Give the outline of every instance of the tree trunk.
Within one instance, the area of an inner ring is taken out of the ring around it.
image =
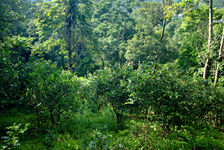
[[[203,78],[206,79],[208,78],[209,69],[210,61],[211,46],[213,33],[213,1],[211,0],[209,0],[209,31],[208,46],[208,52],[207,59],[205,63],[204,70]]]
[[[103,71],[105,67],[105,65],[104,60],[102,56],[101,58],[102,66]]]
[[[97,111],[98,111],[99,114],[102,109],[103,104],[99,104],[98,107]]]
[[[164,14],[163,27],[163,29],[160,40],[162,43],[162,41],[164,37],[166,25],[165,13]],[[164,0],[162,0],[163,8],[165,12],[165,3]],[[169,3],[170,3],[170,2],[169,1]]]
[[[67,25],[67,44],[68,58],[68,70],[71,70],[71,65],[72,67],[71,62],[71,57],[72,53],[71,48],[71,23],[70,18],[68,18]]]
[[[223,33],[222,37],[221,42],[219,53],[219,60],[221,60],[223,56],[224,42],[224,26],[223,28]]]
[[[162,31],[161,39],[160,39],[162,41],[164,37],[164,34],[165,34],[165,28],[166,28],[166,19],[164,18],[164,20],[163,20],[163,31]],[[164,16],[165,17],[165,16]]]
[[[112,107],[116,116],[116,119],[117,123],[120,123],[122,119],[123,116],[122,111],[117,108],[115,108],[112,104]]]
[[[64,55],[62,53],[61,57],[62,61],[61,59],[62,67],[64,70],[65,68],[65,64]]]
[[[120,123],[122,119],[123,116],[122,113],[118,112],[115,112],[117,121],[117,123]]]
[[[145,119],[149,120],[148,119],[148,108],[146,108],[145,111]]]
[[[223,55],[224,43],[224,29],[223,27],[223,32],[222,36],[221,41],[219,52],[219,55],[218,62],[215,75],[215,79],[214,84],[216,85],[218,81],[219,75],[219,65],[221,64],[219,64],[222,60]]]
[[[54,115],[53,112],[53,108],[50,108],[49,112],[50,110],[49,114],[50,112],[50,119],[53,126],[55,125]]]
[[[219,73],[219,63],[217,63],[215,74],[214,86],[215,85],[216,85],[218,81]]]
[[[72,68],[72,57],[71,59],[72,55],[72,26],[74,26],[75,22],[75,17],[73,17],[77,14],[74,14],[75,6],[73,6],[73,2],[72,4],[71,0],[67,0],[66,3],[67,7],[66,18],[65,23],[66,21],[66,40],[67,44],[66,46],[68,53],[68,59],[67,63],[68,67],[68,70],[71,70]]]

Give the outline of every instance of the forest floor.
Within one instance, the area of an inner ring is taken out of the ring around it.
[[[5,136],[7,130],[4,128],[10,126],[14,123],[19,123],[23,124],[30,123],[27,131],[23,134],[19,136],[19,141],[20,145],[14,148],[20,150],[61,150],[96,149],[94,150],[103,149],[124,149],[122,150],[131,149],[174,149],[182,150],[193,149],[208,149],[224,150],[224,132],[220,129],[215,129],[208,125],[194,126],[184,126],[180,129],[174,128],[168,133],[164,131],[158,123],[147,121],[143,119],[131,119],[128,117],[124,118],[122,123],[117,124],[115,117],[111,109],[104,109],[101,113],[97,114],[88,111],[84,111],[83,114],[76,113],[69,118],[62,118],[63,122],[62,121],[58,127],[49,127],[49,123],[43,122],[40,128],[33,113],[25,111],[20,111],[17,109],[13,109],[5,113],[0,113],[0,137]],[[1,146],[4,143],[2,139]]]

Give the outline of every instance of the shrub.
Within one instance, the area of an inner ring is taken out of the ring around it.
[[[120,68],[118,67],[113,68],[115,69],[108,69],[97,71],[94,79],[93,80],[94,85],[95,83],[96,93],[96,102],[100,107],[103,103],[111,105],[113,109],[117,119],[117,123],[121,121],[123,112],[125,108],[125,104],[129,98],[130,93],[128,88],[129,80],[132,71],[132,67],[128,66],[125,66]]]
[[[9,150],[20,145],[19,142],[19,134],[23,134],[28,128],[29,124],[25,124],[24,128],[21,128],[21,124],[18,124],[18,125],[14,123],[12,126],[6,127],[8,136],[3,136],[2,138],[4,139],[3,143],[4,141],[4,145],[2,147],[3,150]]]
[[[154,72],[150,67],[149,69],[142,71],[136,71],[134,76],[132,78],[131,91],[132,89],[132,99],[134,104],[139,107],[143,110],[145,109],[147,114],[149,109],[153,115],[151,118],[161,122],[163,125],[169,129],[170,124],[171,125],[180,127],[181,125],[191,123],[191,124],[201,122],[205,116],[212,108],[212,98],[210,95],[210,86],[208,86],[207,82],[201,79],[193,79],[171,69],[164,68],[158,69]]]
[[[26,79],[28,74],[27,71],[27,67],[26,65],[29,59],[31,51],[32,46],[30,42],[31,39],[23,37],[17,36],[16,36],[9,38],[5,38],[5,40],[1,42],[0,43],[0,73],[1,71],[0,78],[1,78],[0,83],[0,104],[1,110],[5,110],[19,104],[24,104],[25,99],[26,83]]]
[[[37,116],[37,118],[40,124],[45,124],[49,119],[52,125],[60,123],[61,119],[61,115],[68,115],[69,113],[76,112],[79,105],[78,90],[80,86],[80,83],[77,77],[71,73],[66,71],[62,72],[57,69],[56,65],[48,61],[40,60],[32,63],[32,73],[29,74],[29,88],[27,89],[27,93],[30,98],[29,104],[31,105]]]

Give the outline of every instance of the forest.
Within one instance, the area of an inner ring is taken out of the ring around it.
[[[0,150],[224,150],[224,36],[224,0],[0,0]]]

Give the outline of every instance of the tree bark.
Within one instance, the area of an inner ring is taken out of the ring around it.
[[[117,123],[121,123],[123,115],[121,115],[123,114],[119,112],[115,112],[116,116]]]
[[[101,59],[102,65],[102,70],[104,70],[105,66],[104,60],[102,55]]]
[[[205,79],[209,78],[208,77],[209,70],[210,60],[211,46],[213,34],[213,1],[211,0],[209,0],[209,31],[208,46],[208,53],[204,68],[204,72],[203,77]]]
[[[165,13],[164,15],[163,25],[163,29],[160,40],[162,43],[162,41],[164,37],[166,25]],[[165,4],[164,0],[162,0],[163,8],[165,12]],[[170,1],[169,2],[170,4]]]
[[[164,17],[163,24],[163,29],[161,37],[160,41],[161,39],[161,43],[164,37],[166,25],[166,19]]]
[[[219,75],[219,65],[221,64],[219,64],[222,60],[223,56],[224,42],[224,29],[223,27],[223,32],[222,36],[221,41],[219,52],[218,64],[217,65],[215,76],[214,84],[216,85],[218,81]]]
[[[61,61],[63,70],[64,68],[65,70],[65,65],[64,54],[61,54],[61,58],[62,60]]]
[[[219,60],[221,60],[223,56],[224,42],[224,27],[223,29],[223,33],[222,37],[221,42],[219,53]]]
[[[68,54],[68,59],[67,63],[68,67],[68,70],[71,70],[72,68],[72,27],[74,26],[75,22],[75,15],[76,15],[74,11],[76,9],[74,3],[73,5],[73,1],[69,0],[67,0],[66,3],[67,7],[66,18],[65,23],[66,21],[66,40],[67,44],[66,46]]]
[[[71,48],[71,22],[70,18],[71,20],[70,16],[68,19],[67,17],[67,44],[68,58],[68,70],[71,70],[71,57],[72,53]]]

